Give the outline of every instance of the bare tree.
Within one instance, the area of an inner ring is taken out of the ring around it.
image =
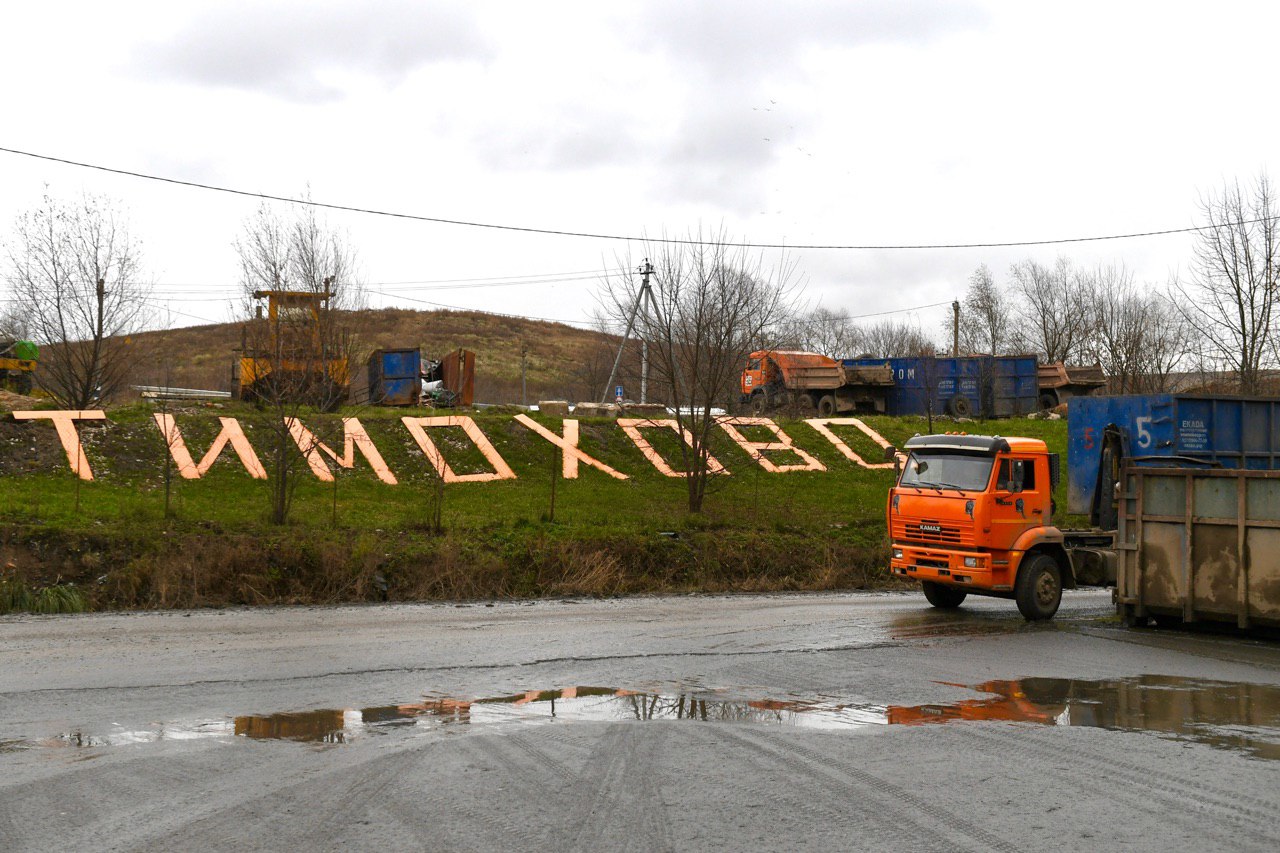
[[[1011,318],[1010,301],[998,286],[990,269],[983,263],[971,274],[968,287],[964,298],[960,318],[960,340],[962,349],[971,353],[1004,354],[1011,340]]]
[[[1181,297],[1177,304],[1184,318],[1203,339],[1210,357],[1235,372],[1242,394],[1258,394],[1264,361],[1270,354],[1280,272],[1280,218],[1267,176],[1262,174],[1248,194],[1237,182],[1225,185],[1219,194],[1210,194],[1201,198],[1201,209],[1207,228],[1201,231],[1189,280],[1175,284]]]
[[[1030,259],[1014,264],[1009,271],[1020,298],[1019,343],[1043,356],[1047,362],[1068,362],[1078,357],[1093,320],[1092,306],[1070,259],[1060,256],[1052,268]]]
[[[657,310],[640,313],[636,336],[647,342],[654,386],[674,410],[678,427],[691,438],[680,444],[690,512],[700,512],[707,491],[711,434],[715,424],[715,409],[726,404],[736,395],[740,373],[749,353],[761,346],[767,333],[788,312],[795,264],[783,256],[771,267],[762,256],[732,245],[723,230],[706,235],[701,230],[690,233],[687,243],[655,243],[646,247],[653,264],[653,292]],[[615,307],[614,320],[625,324],[627,307],[635,303],[641,283],[636,278],[613,276],[605,278],[601,304]],[[634,268],[634,264],[619,264],[622,269]]]
[[[884,358],[921,356],[935,354],[937,349],[936,344],[916,325],[904,320],[886,319],[873,324],[862,330],[861,341],[864,351],[873,357]]]
[[[846,312],[836,312],[821,306],[811,311],[789,315],[780,321],[772,337],[777,346],[819,353],[837,358],[857,356],[863,349],[861,332]]]
[[[1150,285],[1136,286],[1131,272],[1121,264],[1104,266],[1082,274],[1080,280],[1094,307],[1095,320],[1082,350],[1083,356],[1101,365],[1110,380],[1111,390],[1117,393],[1154,393],[1168,390],[1169,376],[1185,359],[1190,349],[1191,339],[1190,330],[1173,303],[1160,289]]]
[[[305,195],[284,217],[266,201],[244,224],[242,234],[234,242],[241,269],[241,287],[245,306],[251,308],[254,304],[253,293],[267,290],[287,290],[330,294],[328,306],[337,311],[364,308],[366,295],[359,280],[357,254],[345,235],[331,227],[317,215],[315,208],[307,203],[309,196]]]
[[[348,399],[351,364],[358,363],[361,354],[349,329],[321,294],[292,291],[272,291],[265,318],[255,316],[244,324],[241,396],[255,404],[260,414],[255,423],[269,437],[270,447],[265,459],[270,491],[271,520],[280,525],[288,520],[304,459],[314,450],[321,438],[314,433],[301,442],[289,425],[309,413],[334,411]]]
[[[12,298],[0,311],[0,339],[7,340],[25,339],[29,336],[31,325],[26,313],[22,310],[16,298]]]
[[[141,281],[140,246],[131,239],[123,215],[105,198],[86,195],[74,203],[61,202],[46,194],[39,208],[18,216],[12,240],[6,244],[9,280],[18,306],[36,342],[42,345],[40,368],[42,386],[64,407],[79,409],[110,396],[124,383],[134,357],[129,336],[144,327],[148,318],[149,285]]]
[[[341,309],[360,307],[363,298],[355,274],[355,253],[344,238],[317,218],[313,207],[301,203],[284,220],[265,202],[247,222],[235,245],[240,260],[245,316],[239,389],[264,413],[259,422],[271,440],[267,463],[272,521],[287,522],[304,457],[315,448],[300,447],[289,425],[307,411],[331,411],[348,400],[351,365],[358,362],[358,345]],[[264,317],[262,299],[267,301]]]

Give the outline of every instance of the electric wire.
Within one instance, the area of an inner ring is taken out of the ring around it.
[[[1103,235],[1032,240],[959,243],[846,244],[806,244],[800,243],[700,240],[689,238],[653,237],[513,225],[438,217],[286,197],[132,171],[0,146],[0,152],[123,176],[244,197],[306,206],[328,210],[463,227],[567,237],[672,245],[713,245],[750,249],[884,251],[1003,248],[1060,245],[1142,238],[1201,232],[1268,221],[1264,218],[1234,222]]]

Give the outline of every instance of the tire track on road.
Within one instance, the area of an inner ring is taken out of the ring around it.
[[[934,827],[922,823],[900,808],[898,802],[905,802],[915,807],[918,813],[929,816],[940,826],[966,836],[979,844],[974,850],[999,850],[1005,853],[1020,853],[1020,848],[961,817],[924,800],[876,775],[844,764],[838,764],[829,756],[799,744],[792,738],[784,745],[773,743],[767,736],[748,727],[739,730],[726,728],[723,735],[755,749],[769,753],[774,759],[805,776],[822,776],[836,783],[844,791],[841,801],[847,809],[849,801],[859,798],[876,801],[876,816],[883,816],[882,824],[886,822],[899,829],[909,828],[915,841],[931,843],[939,849],[956,849],[957,842]]]
[[[1069,747],[1052,745],[1041,742],[1029,743],[1024,730],[1008,737],[974,729],[961,730],[957,726],[956,731],[969,738],[989,745],[994,752],[1009,755],[1021,755],[1036,763],[1061,762],[1054,767],[1054,781],[1097,795],[1102,780],[1123,782],[1131,788],[1112,784],[1110,796],[1140,812],[1151,813],[1155,804],[1163,804],[1162,815],[1197,835],[1213,835],[1230,847],[1240,844],[1239,832],[1243,832],[1272,851],[1280,845],[1280,832],[1258,832],[1257,824],[1275,824],[1275,813],[1237,805],[1234,801],[1248,796],[1219,791],[1155,769],[1130,770],[1120,765],[1112,754],[1104,758],[1091,753],[1079,743]],[[1216,823],[1229,822],[1239,827],[1207,825],[1195,813]],[[1089,769],[1088,778],[1083,778],[1083,768]]]
[[[570,792],[572,803],[565,822],[571,835],[566,840],[567,849],[593,851],[605,849],[674,851],[676,847],[671,835],[665,807],[654,780],[659,771],[654,756],[666,738],[668,729],[660,723],[623,722],[607,724],[595,750],[588,758],[584,770]]]

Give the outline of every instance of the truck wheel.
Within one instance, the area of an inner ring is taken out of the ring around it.
[[[925,597],[932,606],[943,609],[956,609],[966,598],[968,593],[955,587],[929,581],[922,581],[922,586]]]
[[[946,405],[946,409],[949,414],[954,417],[969,417],[972,413],[972,408],[968,399],[960,395],[956,395],[949,400]]]
[[[828,394],[822,396],[818,401],[817,407],[819,416],[824,417],[830,417],[836,413],[837,408],[835,396]]]
[[[760,389],[752,393],[750,400],[750,407],[752,412],[757,415],[763,414],[768,408],[768,400],[765,392]]]
[[[1051,619],[1059,607],[1062,590],[1060,572],[1056,563],[1049,555],[1036,553],[1026,558],[1019,571],[1015,585],[1015,598],[1019,610],[1027,621],[1039,621]]]
[[[1042,392],[1039,397],[1039,409],[1043,411],[1055,408],[1059,403],[1057,394],[1050,391],[1048,392]]]

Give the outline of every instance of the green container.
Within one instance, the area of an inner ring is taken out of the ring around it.
[[[33,361],[38,360],[39,350],[38,346],[32,342],[28,341],[17,341],[13,347],[14,356],[20,360],[29,360]]]

